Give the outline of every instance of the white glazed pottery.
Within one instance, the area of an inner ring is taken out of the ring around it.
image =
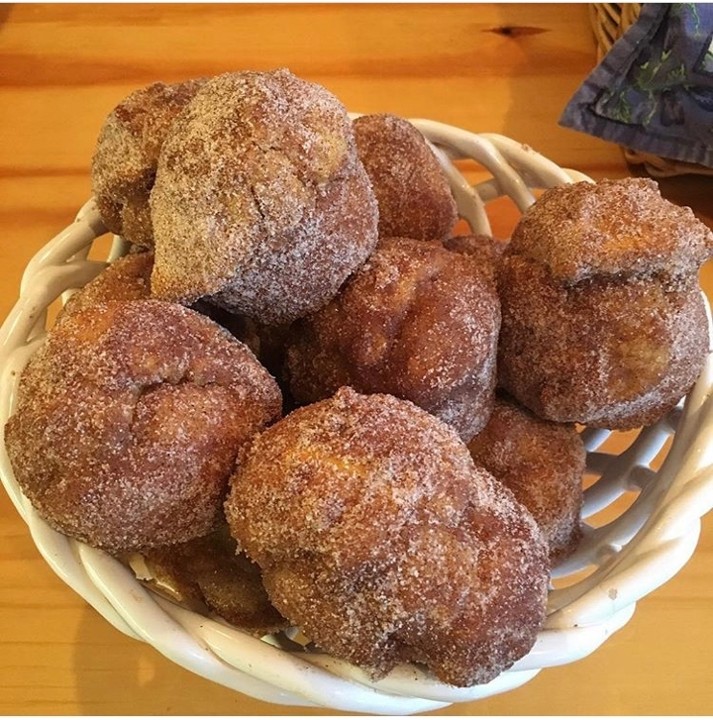
[[[174,662],[202,676],[260,700],[283,704],[317,706],[360,713],[407,714],[427,711],[508,691],[527,682],[543,668],[572,662],[588,655],[631,618],[637,601],[672,577],[686,562],[696,547],[702,515],[713,507],[713,361],[710,354],[701,376],[684,402],[657,425],[641,430],[626,450],[614,456],[603,448],[610,433],[605,430],[585,430],[583,435],[588,452],[588,473],[597,479],[585,492],[584,519],[618,503],[607,524],[588,528],[577,552],[554,570],[546,624],[529,654],[488,684],[464,689],[447,686],[416,666],[401,666],[376,683],[360,669],[324,654],[306,651],[285,636],[256,639],[215,619],[195,613],[147,590],[126,567],[106,554],[56,533],[39,518],[16,484],[3,441],[0,445],[0,473],[6,490],[28,526],[36,546],[56,573],[120,631],[149,643]],[[533,190],[589,178],[561,168],[526,146],[499,135],[472,133],[428,120],[411,120],[427,138],[449,177],[460,213],[477,233],[489,233],[488,203],[507,194],[521,212],[534,202]],[[75,222],[52,240],[27,264],[18,301],[0,331],[0,429],[12,413],[21,369],[45,336],[48,305],[92,279],[105,265],[86,259],[92,242],[106,232],[92,200],[81,209]],[[456,165],[462,159],[473,159],[493,177],[471,187]],[[109,260],[125,252],[124,243],[116,238]],[[621,496],[636,497],[633,502],[620,503]]]

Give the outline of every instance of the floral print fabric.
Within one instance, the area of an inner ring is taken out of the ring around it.
[[[639,18],[614,45],[568,103],[559,124],[644,152],[652,153],[666,158],[713,167],[713,4],[680,3],[676,4],[643,4]]]

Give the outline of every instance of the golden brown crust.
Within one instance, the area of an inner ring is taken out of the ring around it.
[[[126,301],[151,299],[150,279],[153,267],[153,251],[132,253],[116,259],[101,272],[97,277],[73,295],[66,303],[58,319],[64,318],[77,311],[110,301]],[[210,318],[230,332],[233,336],[249,347],[261,364],[267,368],[270,373],[276,376],[282,369],[286,326],[264,326],[246,317],[231,312],[206,300],[200,300],[189,307],[197,312]]]
[[[104,303],[73,314],[57,325],[30,361],[21,378],[17,408],[6,427],[6,444],[18,484],[39,512],[58,531],[111,551],[181,542],[210,532],[221,517],[221,505],[238,448],[255,432],[280,414],[281,399],[278,387],[249,351],[213,322],[183,307],[152,300]]]
[[[577,422],[592,426],[625,429],[651,424],[669,411],[690,388],[700,372],[708,349],[707,319],[696,276],[672,282],[657,277],[622,280],[597,279],[566,287],[556,282],[544,266],[519,255],[506,256],[500,267],[500,293],[502,316],[498,358],[498,375],[501,386],[538,416],[557,422]]]
[[[580,436],[573,424],[560,424],[544,421],[505,397],[497,397],[488,425],[467,445],[475,462],[490,472],[513,492],[515,498],[529,510],[548,542],[550,563],[554,565],[573,551],[582,537],[580,514],[583,500],[582,482],[586,461],[586,453]]]
[[[411,123],[393,114],[363,115],[354,121],[354,129],[359,155],[368,174],[378,202],[379,212],[379,237],[407,237],[423,240],[442,240],[450,234],[458,218],[457,208],[446,177],[437,159],[427,144],[423,136]]]
[[[366,264],[355,273],[332,303],[293,326],[288,343],[286,365],[292,394],[298,402],[305,403],[328,397],[345,384],[359,391],[388,393],[411,401],[453,426],[466,441],[487,423],[494,395],[496,346],[500,321],[499,303],[494,283],[471,256],[447,251],[439,244],[401,238],[383,239]]]
[[[105,268],[95,279],[79,290],[68,300],[63,309],[60,317],[64,318],[74,313],[93,306],[111,301],[121,301],[142,300],[151,298],[150,283],[150,278],[153,265],[153,252],[141,252],[126,255],[118,258]]]
[[[155,548],[142,549],[141,555],[153,579],[148,581],[149,586],[169,586],[178,596],[180,601],[198,607],[202,605],[231,624],[257,636],[261,636],[288,628],[288,623],[271,604],[263,585],[259,568],[242,553],[238,552],[236,544],[225,526],[209,535],[183,543]]]
[[[503,314],[499,352],[499,379],[503,387],[526,407],[545,419],[621,429],[627,429],[656,422],[688,391],[701,370],[708,345],[707,320],[697,281],[697,269],[713,250],[713,234],[686,208],[680,208],[661,198],[654,180],[632,179],[575,184],[549,189],[524,215],[515,231],[499,271],[499,285]]]
[[[322,649],[382,676],[400,661],[424,662],[443,681],[461,686],[488,681],[530,650],[544,616],[548,577],[546,545],[532,517],[498,481],[474,465],[467,448],[450,428],[412,404],[386,395],[362,396],[345,387],[328,400],[295,411],[257,437],[244,449],[225,508],[229,525],[240,546],[262,567],[265,586],[274,605]]]
[[[327,303],[348,275],[366,259],[376,242],[377,207],[366,173],[358,160],[350,122],[342,104],[322,87],[299,79],[285,69],[269,73],[246,72],[222,75],[208,81],[176,122],[163,147],[151,200],[152,218],[156,239],[156,260],[151,287],[157,297],[189,303],[207,295],[230,310],[271,325],[287,322]]]
[[[479,269],[495,281],[497,276],[497,267],[508,244],[488,235],[472,234],[470,235],[459,235],[448,238],[442,242],[443,247],[450,251],[470,256],[477,264]]]
[[[100,132],[92,163],[92,188],[103,222],[110,231],[120,235],[129,242],[145,246],[153,245],[153,237],[149,205],[149,195],[154,182],[160,149],[172,123],[203,83],[203,80],[190,80],[176,84],[154,83],[132,93],[119,104],[107,118]]]
[[[150,279],[153,267],[153,251],[131,253],[113,261],[93,280],[70,297],[59,315],[59,321],[78,311],[111,301],[127,301],[151,299]],[[207,300],[200,300],[189,307],[197,312],[208,317],[227,330],[238,340],[248,346],[259,361],[274,377],[280,374],[284,360],[284,347],[288,326],[264,326],[247,317],[233,313]]]
[[[567,284],[598,276],[620,276],[661,274],[679,275],[694,272],[713,253],[713,233],[695,217],[690,208],[677,206],[662,198],[655,180],[640,178],[628,178],[619,180],[604,180],[597,183],[582,182],[551,188],[523,215],[511,238],[510,252],[527,257],[546,265],[555,280]]]

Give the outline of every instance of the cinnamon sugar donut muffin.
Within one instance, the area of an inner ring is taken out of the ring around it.
[[[355,664],[379,678],[400,662],[423,662],[441,681],[460,686],[487,682],[530,650],[544,618],[548,579],[546,544],[529,512],[486,471],[475,466],[466,447],[449,427],[412,404],[386,395],[362,396],[345,387],[330,399],[297,410],[255,438],[243,453],[226,502],[226,515],[233,535],[251,558],[260,565],[268,595],[277,609],[323,650]]]
[[[450,251],[468,255],[476,260],[480,268],[495,279],[497,275],[497,267],[508,244],[489,235],[479,234],[457,235],[448,238],[442,242],[443,247]]]
[[[519,501],[530,511],[548,543],[550,563],[553,565],[574,551],[582,536],[580,515],[583,501],[582,481],[586,462],[586,453],[580,436],[573,424],[560,424],[542,420],[506,397],[498,397],[487,425],[468,445],[475,463],[492,473],[494,477],[508,487]]]
[[[213,322],[186,308],[153,300],[104,303],[72,314],[54,327],[21,376],[16,410],[6,425],[6,444],[17,482],[42,517],[58,531],[111,552],[182,542],[211,532],[222,517],[221,507],[238,450],[255,432],[280,415],[281,397],[275,382],[248,349]]]
[[[153,265],[153,251],[131,253],[115,260],[90,282],[78,291],[67,301],[58,318],[60,320],[77,311],[110,301],[126,301],[152,299],[150,281]],[[263,366],[273,375],[278,374],[282,368],[284,339],[287,329],[283,326],[263,326],[246,317],[228,311],[207,301],[200,300],[189,307],[197,312],[210,318],[227,330],[250,349]]]
[[[542,418],[560,422],[577,422],[593,426],[626,429],[653,423],[673,407],[690,388],[701,370],[708,347],[707,319],[697,277],[698,267],[712,254],[713,234],[686,208],[678,207],[660,197],[655,181],[639,179],[570,184],[547,191],[523,216],[499,269],[499,287],[503,313],[498,368],[500,383],[511,395]]]
[[[496,377],[496,358],[500,311],[492,270],[483,270],[480,263],[468,254],[450,252],[438,244],[403,238],[383,239],[367,263],[354,274],[339,294],[328,306],[293,325],[288,341],[286,368],[292,395],[301,404],[328,397],[344,384],[364,393],[388,393],[413,402],[451,425],[466,442],[486,424],[492,407]]]
[[[108,230],[137,245],[149,246],[153,244],[149,202],[149,195],[152,188],[161,147],[170,127],[174,120],[205,81],[198,79],[173,84],[155,83],[133,92],[112,111],[101,128],[92,162],[92,188],[101,217]]]
[[[153,266],[153,252],[138,252],[126,255],[116,259],[103,270],[90,282],[71,296],[63,308],[60,318],[64,318],[74,313],[101,303],[112,301],[121,301],[142,300],[151,298],[150,279]]]
[[[270,603],[263,585],[259,568],[237,549],[235,541],[230,535],[225,525],[204,537],[177,544],[141,550],[140,556],[135,555],[129,559],[132,568],[145,567],[141,580],[150,587],[199,611],[210,611],[235,626],[258,637],[285,629],[289,624]]]
[[[151,199],[151,212],[157,248],[151,291],[162,299],[190,303],[204,296],[232,311],[265,324],[283,324],[317,309],[330,300],[344,281],[368,257],[377,240],[377,206],[369,180],[357,156],[351,124],[343,105],[322,87],[297,78],[286,70],[271,72],[247,72],[221,75],[206,82],[174,124],[162,149]]]
[[[457,207],[446,176],[424,137],[410,122],[390,114],[363,115],[354,121],[354,129],[359,155],[369,176],[378,202],[379,214],[379,237],[407,237],[424,240],[442,240],[449,235],[458,218]]]

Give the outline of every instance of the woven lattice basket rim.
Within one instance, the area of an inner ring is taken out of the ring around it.
[[[204,617],[146,589],[125,566],[102,552],[57,534],[40,519],[16,485],[3,440],[0,444],[0,472],[4,486],[28,526],[36,546],[56,573],[124,634],[148,642],[172,661],[206,678],[259,699],[275,703],[314,706],[365,713],[406,714],[441,708],[451,703],[487,697],[522,685],[544,668],[569,663],[588,655],[631,618],[638,600],[669,579],[685,564],[696,546],[701,516],[713,507],[713,364],[710,353],[703,373],[684,403],[657,424],[641,431],[626,450],[613,456],[602,447],[610,432],[603,430],[585,430],[583,435],[588,452],[588,471],[599,479],[585,491],[585,518],[594,515],[634,489],[637,499],[607,525],[589,530],[576,553],[556,569],[558,589],[551,590],[547,621],[531,653],[489,684],[460,689],[438,682],[419,667],[400,666],[382,680],[373,683],[365,672],[327,655],[298,649],[288,635],[255,639],[215,618]],[[476,232],[489,233],[489,203],[506,194],[522,213],[535,200],[534,190],[586,179],[581,173],[562,169],[525,145],[499,135],[473,133],[429,120],[413,119],[413,123],[423,132],[447,173],[461,214]],[[88,259],[90,244],[106,232],[92,200],[81,209],[76,221],[51,241],[27,264],[18,301],[0,331],[0,427],[13,411],[20,370],[44,339],[49,308],[55,300],[92,279],[105,265]],[[491,176],[473,187],[460,171],[462,158],[473,160]],[[109,260],[126,251],[117,238]],[[657,472],[650,466],[668,448],[668,452]]]

